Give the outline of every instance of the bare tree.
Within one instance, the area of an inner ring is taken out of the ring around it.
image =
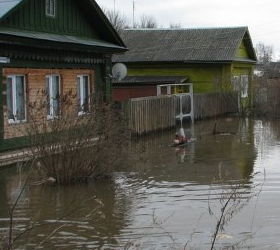
[[[181,28],[181,24],[179,23],[170,23],[169,27],[172,29],[174,29]]]
[[[140,19],[140,24],[135,26],[138,26],[140,28],[146,28],[150,29],[157,28],[158,24],[157,26],[157,22],[156,20],[153,16],[149,16],[144,14],[145,15],[142,15]]]
[[[76,101],[76,95],[70,91],[58,97],[59,108],[60,110],[55,118],[50,120],[43,117],[50,105],[46,100],[46,93],[43,91],[38,91],[38,99],[34,102],[29,104],[30,109],[29,122],[25,132],[31,145],[30,149],[32,154],[38,157],[37,171],[41,175],[43,180],[45,180],[51,177],[59,184],[69,184],[82,181],[84,182],[93,177],[105,177],[110,175],[116,165],[120,163],[122,149],[126,150],[126,146],[129,141],[129,133],[121,110],[117,109],[113,104],[104,102],[101,100],[93,100],[91,104],[83,114],[77,116],[77,109],[74,104]]]
[[[274,52],[273,47],[272,45],[266,45],[262,43],[258,43],[255,48],[256,53],[258,60],[260,64],[264,64],[268,63],[272,61]]]
[[[118,32],[119,32],[124,29],[129,27],[128,22],[125,16],[123,15],[118,11],[111,10],[103,8],[103,11],[113,26],[116,30]]]

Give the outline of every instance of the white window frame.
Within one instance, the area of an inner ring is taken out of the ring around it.
[[[26,79],[24,75],[8,75],[7,78],[7,82],[9,78],[10,80],[11,78],[11,93],[8,93],[8,88],[7,91],[7,109],[9,109],[8,104],[8,96],[11,94],[12,109],[13,110],[7,111],[8,121],[9,124],[19,123],[24,122],[26,122],[27,111],[26,104]],[[19,77],[23,77],[23,102],[24,108],[23,106],[24,112],[24,118],[22,119],[18,118],[18,112],[17,107],[20,100],[17,99],[17,89],[16,78]],[[10,119],[9,116],[9,112],[12,112],[13,118],[14,119]]]
[[[57,1],[55,0],[45,0],[45,13],[47,17],[51,17],[55,18],[56,17]]]
[[[240,86],[241,92],[241,96],[242,98],[246,98],[248,97],[249,85],[249,76],[247,75],[241,75]]]
[[[242,75],[238,76],[233,76],[233,87],[236,92],[237,90],[241,98],[246,98],[250,95],[248,95],[249,91],[249,76],[247,75]]]
[[[60,105],[59,100],[56,100],[57,98],[57,96],[53,96],[53,92],[55,81],[54,82],[54,77],[58,77],[58,93],[57,93],[60,97],[61,91],[61,79],[60,75],[56,74],[52,74],[50,75],[46,75],[45,80],[46,78],[46,84],[47,86],[47,81],[48,82],[48,86],[46,88],[47,94],[47,105],[49,105],[49,113],[47,109],[47,119],[51,120],[59,116],[57,115],[59,114],[55,114],[54,104],[55,102],[56,101],[58,102],[58,112],[60,112],[59,105]],[[48,87],[48,89],[47,88]]]
[[[77,75],[77,92],[78,110],[78,116],[86,114],[88,112],[88,108],[87,110],[84,110],[84,105],[83,100],[87,99],[87,105],[91,104],[90,103],[90,82],[90,76],[87,74],[79,74],[81,75]],[[87,85],[86,87],[88,95],[87,97],[86,94],[84,90],[84,83],[85,85],[84,77],[88,78],[87,79]]]

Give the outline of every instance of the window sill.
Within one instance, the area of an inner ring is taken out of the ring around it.
[[[28,121],[24,120],[17,120],[9,119],[8,122],[9,125],[15,125],[25,123]]]

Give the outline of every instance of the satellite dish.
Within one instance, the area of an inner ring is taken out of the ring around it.
[[[113,77],[118,79],[119,81],[123,79],[127,74],[127,70],[126,66],[122,63],[116,63],[112,68],[112,73]]]

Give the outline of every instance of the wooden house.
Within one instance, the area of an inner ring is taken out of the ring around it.
[[[247,27],[234,27],[230,28],[212,28],[190,29],[131,29],[125,30],[120,34],[129,51],[121,55],[117,55],[113,57],[113,62],[124,63],[128,69],[128,76],[132,81],[133,77],[138,81],[128,83],[125,77],[124,81],[115,81],[113,89],[113,95],[116,100],[122,100],[130,91],[130,96],[135,96],[140,94],[139,87],[144,95],[151,93],[155,94],[157,91],[145,91],[153,85],[156,89],[156,84],[148,83],[140,85],[139,83],[143,77],[156,77],[162,80],[166,77],[172,76],[174,78],[173,85],[178,81],[174,77],[178,77],[187,78],[189,82],[194,83],[194,93],[207,93],[234,90],[239,91],[241,99],[249,105],[252,105],[252,85],[253,67],[257,60],[249,32]]]
[[[76,92],[77,100],[74,104],[77,108],[77,115],[81,112],[85,104],[94,93],[102,93],[111,96],[111,80],[109,76],[111,69],[111,59],[113,54],[123,52],[127,50],[122,40],[110,23],[100,8],[94,0],[0,0],[0,151],[16,147],[22,136],[21,127],[29,121],[29,103],[37,101],[39,91],[45,91],[50,104],[43,117],[50,119],[56,116],[58,106],[56,96],[67,91]]]

